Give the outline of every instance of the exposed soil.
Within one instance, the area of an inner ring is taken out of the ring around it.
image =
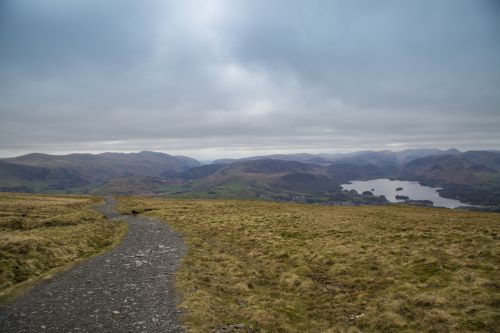
[[[174,275],[185,249],[181,236],[164,223],[146,217],[121,215],[115,210],[116,202],[110,197],[98,209],[109,218],[125,221],[129,226],[129,231],[123,242],[112,251],[92,258],[69,271],[56,275],[53,279],[41,283],[0,310],[0,332],[172,332],[184,332],[183,328],[180,324],[180,313],[176,306],[178,299],[173,285]]]

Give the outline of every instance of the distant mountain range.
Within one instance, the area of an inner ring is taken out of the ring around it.
[[[371,164],[379,166],[383,166],[400,167],[413,160],[424,157],[433,156],[453,155],[455,156],[462,153],[456,149],[443,150],[435,149],[409,149],[396,152],[386,150],[384,151],[363,151],[345,154],[279,154],[262,156],[258,156],[239,159],[222,159],[216,160],[211,164],[225,164],[239,162],[267,159],[272,159],[307,163],[323,165],[329,165],[333,162],[337,162],[358,164]]]
[[[286,154],[250,157],[242,159],[224,159],[205,165],[191,158],[147,151],[138,153],[71,154],[62,156],[39,154],[32,154],[0,160],[0,191],[44,192],[145,194],[190,197],[266,198],[280,200],[311,201],[352,201],[364,203],[378,202],[378,198],[367,195],[358,195],[342,191],[340,185],[351,180],[385,178],[418,181],[423,184],[443,187],[441,195],[475,204],[490,205],[500,205],[500,151],[475,151],[461,152],[455,149],[446,150],[432,149],[412,149],[397,152],[387,151],[367,151],[348,154]]]

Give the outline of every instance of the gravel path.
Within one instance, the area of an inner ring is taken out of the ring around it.
[[[184,332],[179,320],[180,312],[175,306],[177,298],[173,285],[174,273],[185,250],[181,236],[164,223],[144,217],[119,215],[115,209],[116,203],[113,198],[106,198],[106,204],[98,208],[109,218],[117,218],[128,223],[129,231],[122,244],[112,251],[86,261],[75,268],[38,285],[5,307],[0,309],[0,332],[149,332]]]

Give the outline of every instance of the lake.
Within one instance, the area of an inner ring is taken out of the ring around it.
[[[384,195],[389,202],[404,202],[404,200],[397,200],[394,196],[399,195],[410,197],[410,200],[428,200],[433,201],[435,207],[455,208],[461,206],[470,206],[469,204],[463,203],[458,200],[445,198],[441,197],[438,192],[439,188],[430,187],[421,185],[417,182],[409,181],[404,181],[384,179],[374,179],[376,180],[358,181],[351,181],[350,183],[341,185],[344,190],[355,190],[359,193],[366,191],[370,191],[375,195]],[[399,192],[395,189],[402,188]]]

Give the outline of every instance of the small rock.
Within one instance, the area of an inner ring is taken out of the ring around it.
[[[227,333],[246,332],[254,332],[254,330],[252,327],[242,323],[238,324],[233,324],[217,328],[212,331],[215,333]]]
[[[113,310],[112,313],[116,315],[119,314],[120,314],[120,312],[116,310]]]
[[[353,321],[359,318],[364,316],[365,314],[363,313],[361,313],[357,315],[351,315],[349,316],[349,320]]]

